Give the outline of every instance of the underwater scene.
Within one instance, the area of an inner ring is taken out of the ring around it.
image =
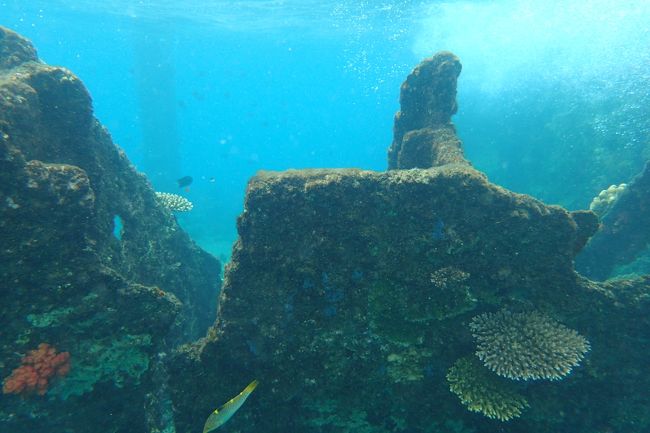
[[[650,433],[650,3],[646,0],[322,0],[0,0],[0,433]]]

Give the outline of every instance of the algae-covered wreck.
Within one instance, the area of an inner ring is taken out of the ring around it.
[[[259,388],[227,426],[234,432],[560,432],[646,432],[650,427],[647,363],[650,329],[650,277],[597,283],[576,274],[572,261],[599,227],[596,215],[588,211],[570,212],[494,185],[465,159],[451,117],[456,109],[456,86],[461,61],[446,51],[422,62],[404,82],[386,172],[350,169],[261,172],[249,181],[244,212],[238,220],[239,235],[219,295],[216,321],[203,337],[218,282],[218,262],[194,246],[94,118],[88,94],[72,72],[41,64],[29,42],[3,28],[0,34],[0,237],[1,304],[0,373],[4,379],[20,366],[21,356],[45,341],[70,354],[70,371],[40,398],[28,399],[7,392],[0,401],[0,425],[3,431],[24,432],[56,427],[54,431],[199,432],[217,402],[225,401],[253,379],[259,379]],[[116,214],[125,222],[119,240],[113,233]],[[39,215],[37,227],[26,223],[26,214]]]

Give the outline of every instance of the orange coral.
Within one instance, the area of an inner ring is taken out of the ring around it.
[[[57,353],[55,348],[46,343],[41,343],[36,350],[30,351],[27,355],[22,358],[21,365],[13,370],[12,374],[4,379],[3,393],[7,394],[11,393],[25,395],[31,394],[35,392],[39,395],[44,395],[47,391],[51,379],[57,377],[63,377],[70,371],[70,354],[66,352]]]

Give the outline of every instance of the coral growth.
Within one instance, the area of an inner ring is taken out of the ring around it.
[[[513,384],[493,375],[482,366],[474,358],[461,358],[449,369],[446,378],[452,392],[458,396],[463,404],[471,411],[481,413],[489,418],[505,421],[519,417],[524,409],[528,406],[527,400],[519,394]]]
[[[444,267],[433,272],[430,277],[431,282],[436,291],[437,296],[431,297],[432,304],[436,304],[436,318],[440,320],[454,317],[471,310],[476,306],[477,301],[472,295],[467,281],[471,274],[454,267]]]
[[[503,377],[516,380],[546,379],[553,380],[561,379],[570,373],[573,367],[577,366],[590,348],[589,342],[575,331],[538,312],[514,313],[505,310],[494,314],[486,313],[475,317],[469,326],[477,343],[477,357],[491,370]]]
[[[611,185],[606,189],[601,191],[598,196],[594,197],[588,208],[600,216],[602,216],[611,208],[613,204],[627,188],[627,184],[623,183],[617,185]]]
[[[47,392],[50,382],[53,378],[66,376],[70,369],[70,356],[68,352],[57,353],[55,348],[46,343],[41,343],[36,350],[30,351],[27,355],[22,358],[21,365],[13,370],[12,374],[4,380],[3,393],[7,394],[14,393],[12,394],[28,395],[35,392],[39,395],[43,395]]]
[[[155,192],[156,197],[162,206],[172,211],[180,212],[184,212],[192,210],[193,204],[187,199],[177,194],[161,192]]]

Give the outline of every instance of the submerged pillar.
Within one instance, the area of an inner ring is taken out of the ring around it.
[[[462,68],[459,58],[450,52],[442,51],[423,61],[414,69],[401,86],[400,93],[400,111],[396,113],[394,123],[394,139],[388,151],[388,169],[430,168],[450,163],[470,164],[463,155],[461,142],[456,133],[451,117],[457,110],[456,96],[457,90],[457,80]]]

